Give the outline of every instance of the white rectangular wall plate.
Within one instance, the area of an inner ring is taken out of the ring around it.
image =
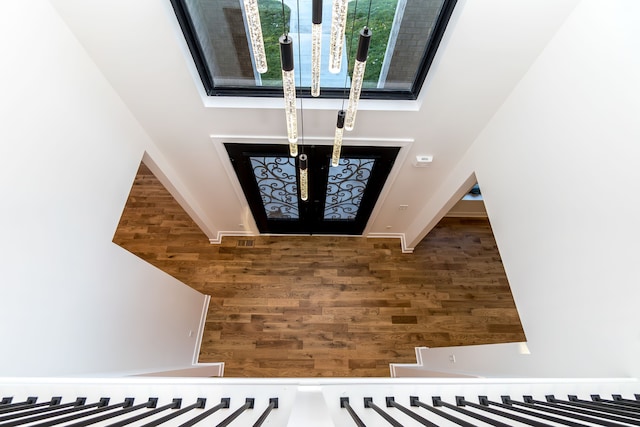
[[[433,160],[433,156],[429,155],[419,155],[417,156],[416,156],[413,163],[414,167],[425,167],[429,165]]]

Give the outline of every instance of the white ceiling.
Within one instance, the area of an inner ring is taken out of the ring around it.
[[[226,138],[212,139],[212,135],[242,137],[259,143],[265,136],[286,142],[284,115],[280,100],[236,99],[203,100],[203,90],[168,0],[51,0],[60,15],[157,146],[158,163],[169,165],[171,170],[163,170],[196,214],[209,238],[219,231],[240,231],[253,228],[244,201],[238,194],[234,176],[228,174],[228,161],[213,144]],[[429,222],[430,218],[416,219],[417,213],[425,206],[436,189],[541,52],[579,0],[460,0],[418,101],[362,101],[355,130],[346,137],[378,144],[389,144],[389,140],[408,140],[383,195],[366,230],[370,233],[401,233],[415,221]],[[304,100],[304,140],[330,140],[333,135],[339,100]],[[434,161],[429,168],[413,169],[411,159],[418,154],[433,154]],[[398,212],[398,205],[410,205],[406,211]]]

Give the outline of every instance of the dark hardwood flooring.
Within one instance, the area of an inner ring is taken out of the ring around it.
[[[416,248],[413,254],[402,254],[398,240],[351,237],[256,237],[224,238],[221,245],[213,245],[147,168],[141,165],[113,241],[197,290],[212,296],[199,357],[200,362],[224,362],[226,377],[334,377],[389,376],[389,363],[415,363],[415,346],[434,347],[524,341],[524,335],[489,223],[483,219],[444,219]]]

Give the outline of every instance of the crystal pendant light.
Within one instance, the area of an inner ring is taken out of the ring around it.
[[[333,0],[332,23],[331,22],[330,44],[329,72],[335,74],[340,72],[344,39],[348,8],[348,0]]]
[[[354,126],[358,103],[362,87],[366,65],[366,61],[372,33],[370,29],[365,26],[360,32],[357,52],[353,72],[349,100],[346,112],[345,125],[345,129],[349,131],[353,130]]]
[[[340,155],[343,137],[345,118],[345,111],[341,109],[338,113],[337,123],[334,140],[331,165],[336,168],[339,165]]]
[[[267,63],[260,19],[257,0],[243,0],[244,6],[252,49],[257,72],[262,74],[267,72]]]
[[[297,142],[298,138],[297,125],[296,95],[296,90],[294,72],[294,61],[292,40],[287,33],[279,38],[281,56],[282,74],[286,119],[288,139],[290,148],[290,155],[293,157],[297,156],[298,152]]]
[[[308,169],[307,154],[300,154],[299,159],[299,164],[300,186],[300,196],[301,200],[306,201],[308,200]]]
[[[321,59],[322,24],[322,0],[313,0],[312,7],[312,55],[311,68],[312,72],[311,79],[311,95],[314,97],[318,97],[320,93],[320,81]]]

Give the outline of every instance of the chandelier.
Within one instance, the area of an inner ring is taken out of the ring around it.
[[[332,167],[337,167],[339,163],[344,131],[350,131],[354,129],[357,109],[363,83],[372,30],[368,27],[371,10],[371,0],[370,0],[366,24],[359,33],[358,45],[354,61],[347,107],[345,111],[343,98],[342,107],[338,112],[331,161]],[[279,38],[286,126],[290,157],[298,157],[298,132],[296,98],[296,85],[294,67],[293,41],[287,29],[284,0],[281,0],[282,6],[283,35]],[[348,0],[333,0],[328,69],[330,73],[337,74],[341,71],[348,11]],[[322,0],[312,0],[311,29],[311,82],[310,87],[312,97],[318,97],[320,93],[321,56],[322,48]],[[248,28],[256,69],[260,73],[266,73],[267,65],[257,0],[243,0]],[[298,159],[301,200],[307,200],[308,196],[307,184],[308,180],[307,158],[305,154],[301,154]],[[356,0],[353,15],[352,35],[347,52],[347,60],[349,60],[356,18],[357,4]],[[298,9],[298,42],[300,43],[300,25],[299,0],[296,0]],[[345,78],[345,94],[347,86],[347,72]]]

